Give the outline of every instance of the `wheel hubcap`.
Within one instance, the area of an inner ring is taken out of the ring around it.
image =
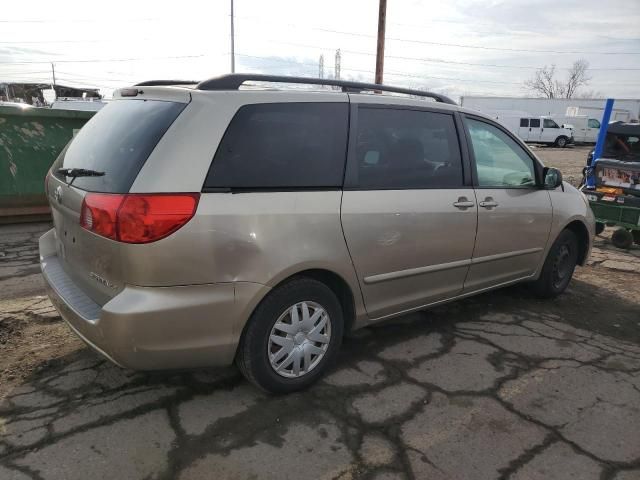
[[[269,337],[268,348],[268,355],[271,366],[275,372],[284,377],[291,378],[297,378],[306,374],[318,365],[326,353],[331,339],[331,320],[325,309],[319,304],[309,301],[303,301],[293,305],[282,313],[273,326]]]

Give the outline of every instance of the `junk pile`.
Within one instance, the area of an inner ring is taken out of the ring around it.
[[[593,175],[595,179],[595,189],[584,190],[598,223],[598,230],[602,231],[605,225],[613,225],[621,227],[614,232],[612,239],[613,244],[620,248],[630,248],[634,242],[640,245],[640,123],[631,123],[615,122],[608,125],[605,143],[602,156],[593,165],[592,152],[588,161],[587,175]]]

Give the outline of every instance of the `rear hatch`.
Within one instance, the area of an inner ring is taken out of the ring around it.
[[[181,101],[140,98],[115,100],[98,112],[80,131],[65,148],[54,163],[46,180],[46,187],[56,233],[56,246],[59,259],[65,271],[82,290],[95,302],[102,305],[124,288],[124,282],[120,251],[124,244],[89,231],[79,224],[84,197],[93,194],[127,194],[149,156],[164,134],[184,109],[190,98],[188,92]]]

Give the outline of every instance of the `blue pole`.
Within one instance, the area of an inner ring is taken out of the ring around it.
[[[595,175],[595,167],[598,160],[602,155],[603,151],[608,127],[614,103],[614,99],[607,99],[595,148],[591,163],[587,169],[587,180],[586,184],[588,189],[594,189],[596,180]]]

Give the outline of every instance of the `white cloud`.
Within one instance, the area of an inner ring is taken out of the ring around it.
[[[616,97],[640,97],[640,55],[569,54],[514,51],[527,50],[640,53],[640,3],[636,0],[568,0],[494,1],[460,0],[445,2],[389,0],[384,82],[444,91],[455,97],[462,94],[524,95],[522,84],[538,66],[554,63],[563,69],[579,58],[586,58],[593,68],[590,89]],[[177,3],[112,1],[108,2],[30,0],[28,9],[3,9],[0,20],[0,80],[50,80],[50,63],[55,61],[58,83],[100,88],[109,95],[113,88],[152,78],[200,79],[229,71],[229,0]],[[342,50],[342,76],[372,82],[375,63],[377,0],[273,1],[235,0],[237,70],[316,76],[319,55],[324,55],[326,73],[332,73],[335,49]],[[435,44],[477,45],[485,48],[465,48]],[[504,68],[468,64],[486,64],[528,68]],[[74,60],[101,60],[94,62],[70,62]],[[7,63],[3,62],[41,62],[45,63]]]

